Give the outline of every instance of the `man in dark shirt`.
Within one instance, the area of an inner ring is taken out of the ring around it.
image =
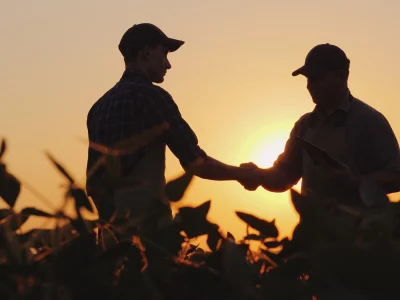
[[[164,178],[166,145],[179,160],[183,168],[204,179],[217,180],[244,180],[255,172],[246,168],[236,167],[224,164],[210,157],[199,147],[197,137],[188,124],[182,117],[177,106],[169,93],[153,83],[162,83],[167,71],[172,67],[167,57],[169,52],[174,52],[183,45],[184,41],[169,38],[158,28],[152,24],[144,23],[134,25],[126,31],[119,44],[119,49],[123,56],[126,67],[121,79],[96,102],[89,111],[87,119],[87,125],[89,140],[92,145],[100,145],[111,149],[116,147],[116,144],[164,124],[168,126],[165,132],[159,138],[145,146],[130,152],[121,154],[118,158],[119,171],[117,175],[121,181],[130,182],[142,181],[147,184],[141,187],[130,184],[109,186],[110,182],[106,180],[106,168],[95,166],[104,154],[95,147],[89,147],[88,151],[87,174],[87,191],[94,201],[101,215],[109,217],[114,207],[139,212],[145,211],[150,204],[150,200],[159,199],[169,209],[169,205],[164,196],[165,176]]]
[[[361,180],[368,180],[380,185],[389,193],[399,191],[400,152],[397,140],[390,125],[384,116],[380,112],[358,99],[352,96],[348,87],[348,81],[350,61],[344,52],[339,47],[328,44],[321,44],[313,48],[307,55],[304,66],[293,72],[293,77],[302,74],[307,78],[307,88],[316,106],[312,112],[304,114],[295,124],[291,132],[284,151],[277,159],[272,167],[267,169],[259,169],[259,174],[252,179],[242,183],[247,190],[254,190],[260,186],[270,191],[277,192],[283,192],[292,187],[302,178],[302,195],[312,195],[319,198],[334,198],[347,202],[358,197],[358,185]],[[306,151],[307,142],[312,144],[323,150],[330,156],[342,162],[344,166],[336,168],[330,167],[328,162],[321,156],[318,162],[318,150],[311,152]],[[256,165],[248,163],[241,166],[257,169]]]

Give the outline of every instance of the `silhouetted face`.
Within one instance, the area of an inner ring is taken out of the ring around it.
[[[149,47],[147,55],[147,74],[150,81],[157,83],[161,83],[164,81],[164,77],[168,69],[172,68],[167,58],[168,52],[169,54],[168,48],[162,45],[158,45],[155,47]]]
[[[342,89],[346,87],[346,82],[343,77],[339,77],[333,72],[328,72],[326,73],[307,77],[307,88],[311,96],[314,103],[321,106],[327,106],[331,105],[331,102],[334,101],[338,94],[342,93]]]

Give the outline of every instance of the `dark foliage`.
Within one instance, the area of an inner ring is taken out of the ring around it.
[[[380,207],[366,207],[358,210],[329,201],[305,198],[292,189],[291,196],[293,204],[301,219],[290,238],[278,239],[279,233],[274,220],[270,221],[242,212],[235,212],[245,225],[257,231],[238,240],[230,233],[224,234],[218,225],[206,219],[212,201],[207,201],[196,207],[181,207],[172,221],[159,226],[154,226],[155,216],[151,211],[141,220],[133,220],[126,216],[114,216],[109,220],[88,221],[82,217],[82,209],[93,211],[92,204],[84,191],[61,164],[51,154],[46,155],[68,182],[66,197],[74,199],[76,217],[67,217],[62,210],[53,215],[30,206],[17,212],[13,209],[20,190],[20,182],[6,171],[5,163],[0,163],[0,195],[10,208],[0,210],[0,299],[163,299],[167,300],[194,299],[317,299],[318,295],[337,291],[339,287],[364,293],[371,299],[394,299],[392,295],[398,295],[397,280],[400,271],[400,204],[386,201],[381,191],[369,184],[362,184],[360,192],[367,204],[373,202],[373,197],[379,198]],[[66,225],[52,230],[33,229],[21,234],[18,229],[32,216],[62,219]],[[181,200],[193,176],[185,174],[167,184],[167,198],[174,202]],[[206,234],[209,252],[192,243],[193,239]],[[4,140],[0,149],[0,158],[5,153],[6,145]]]

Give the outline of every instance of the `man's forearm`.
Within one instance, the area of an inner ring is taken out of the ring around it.
[[[260,185],[265,189],[272,192],[283,192],[291,188],[295,183],[292,179],[291,181],[288,176],[283,172],[277,169],[272,167],[273,168],[261,169],[260,168],[259,175]]]
[[[215,180],[219,181],[238,180],[243,180],[249,177],[254,171],[245,169],[238,167],[225,164],[211,157],[207,157],[204,161],[187,169],[192,172],[197,176],[204,179]]]

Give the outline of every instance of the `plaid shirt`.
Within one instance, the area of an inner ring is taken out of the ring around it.
[[[102,96],[91,108],[87,117],[87,126],[89,141],[111,147],[117,142],[124,140],[153,127],[166,122],[170,125],[164,137],[165,143],[179,160],[182,166],[189,164],[200,156],[206,157],[206,153],[199,147],[196,135],[181,115],[178,108],[170,94],[160,87],[152,84],[142,73],[134,70],[126,70],[119,82]],[[140,157],[142,151],[146,151],[146,147],[138,151],[125,155],[120,155],[121,176],[128,175]],[[93,149],[89,148],[88,155],[87,170],[89,170],[102,154]],[[104,172],[101,167],[98,173]]]

